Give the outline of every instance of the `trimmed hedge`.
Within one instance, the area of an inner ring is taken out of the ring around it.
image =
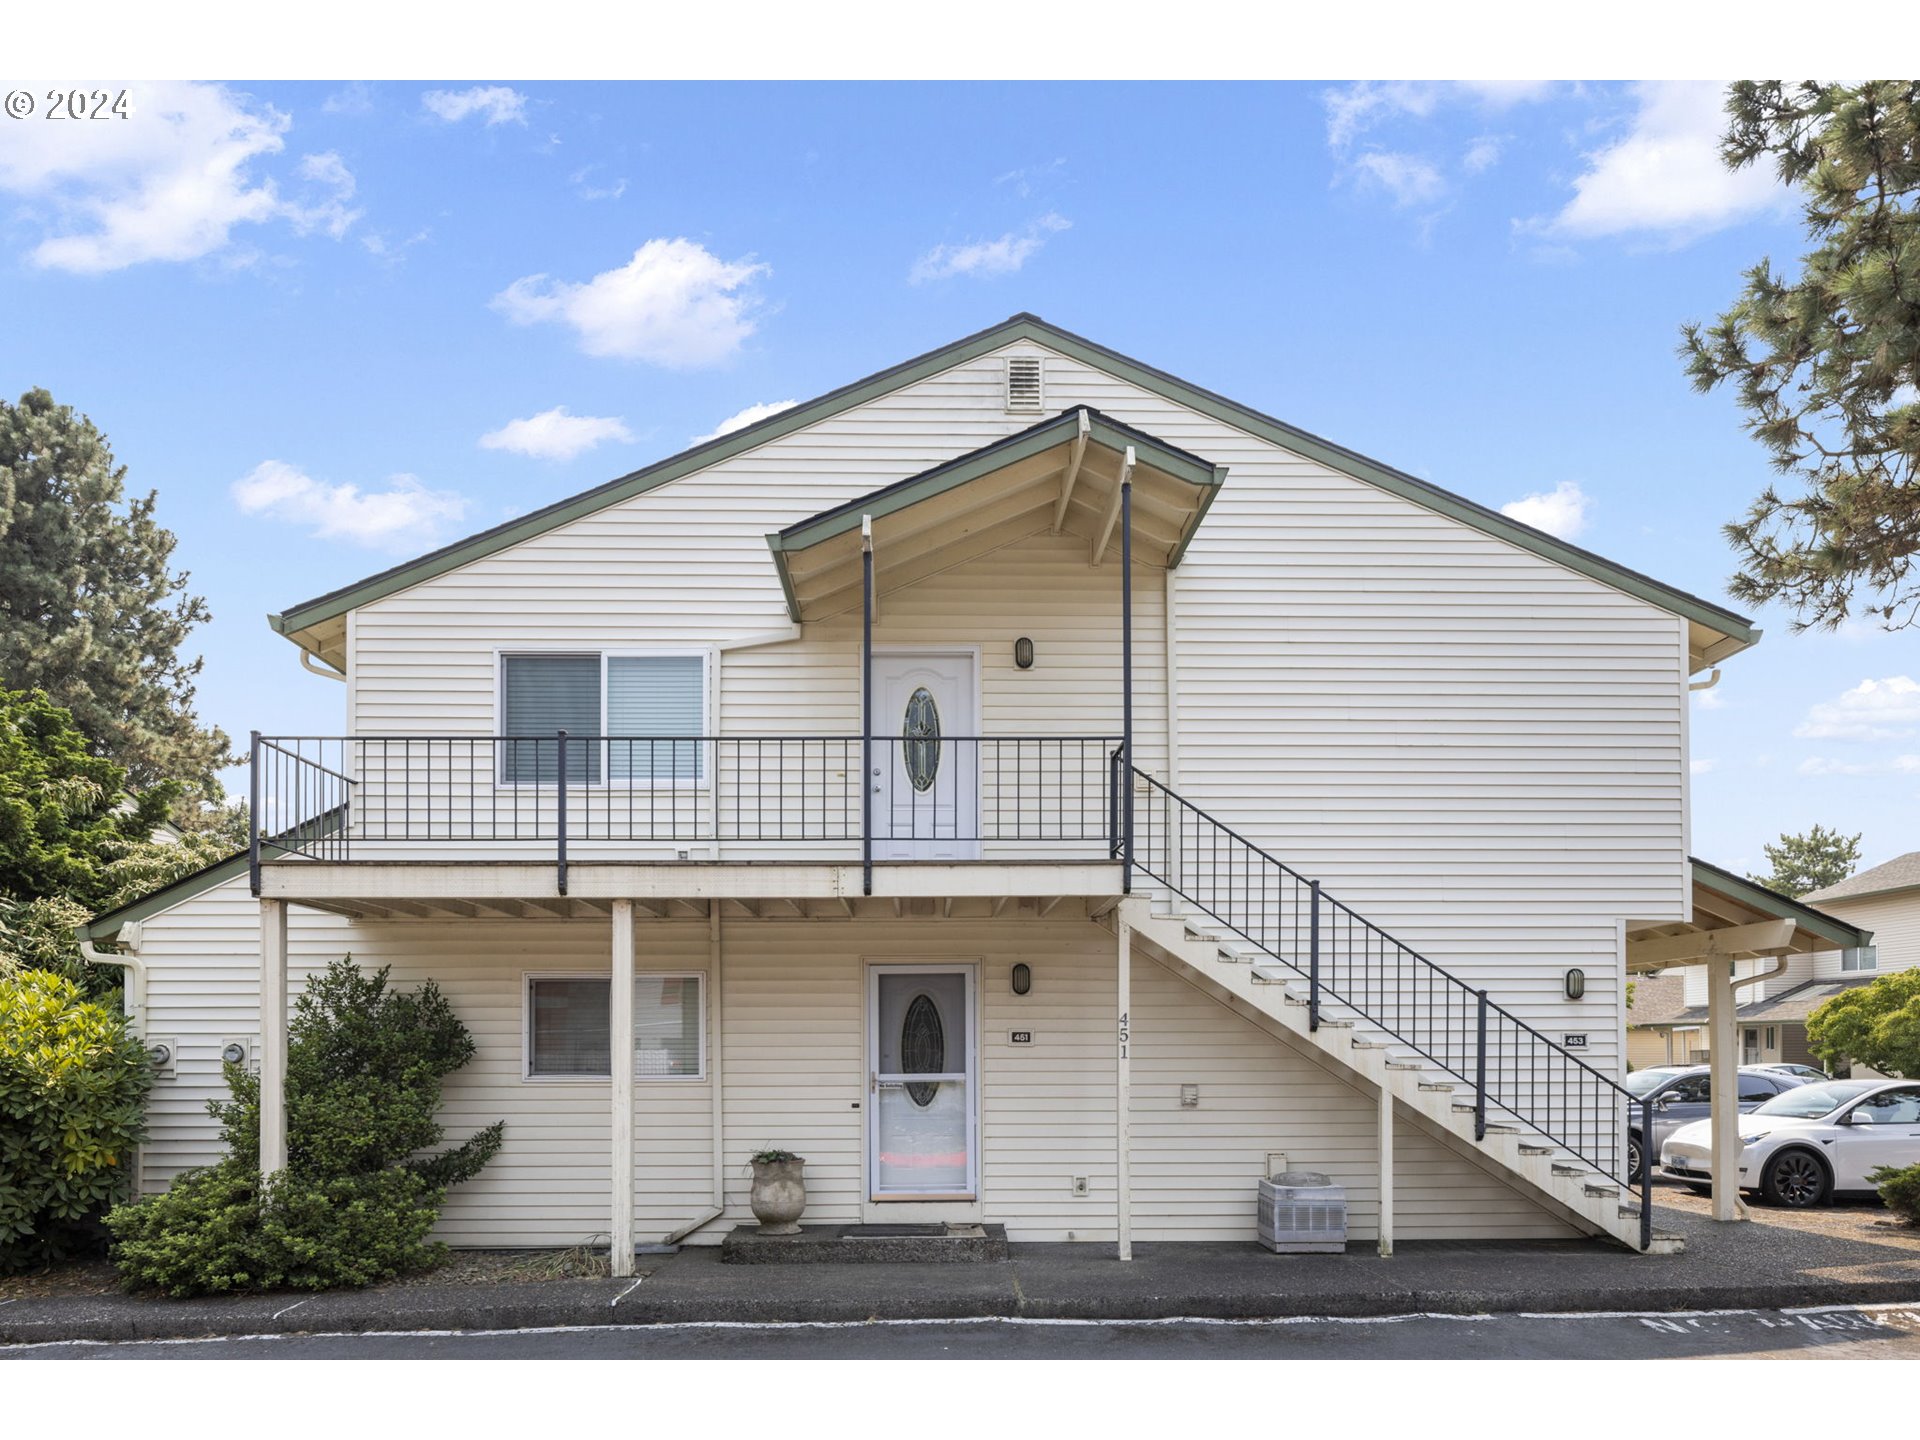
[[[1911,1225],[1920,1226],[1920,1163],[1903,1168],[1881,1167],[1868,1174],[1868,1179],[1876,1185],[1883,1201],[1890,1210]]]

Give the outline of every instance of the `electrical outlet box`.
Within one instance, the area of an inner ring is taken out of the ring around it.
[[[1289,1169],[1287,1152],[1267,1152],[1267,1175],[1269,1179],[1284,1173]]]
[[[1199,1085],[1191,1083],[1180,1085],[1180,1104],[1183,1109],[1198,1109],[1200,1104]]]
[[[1073,1195],[1080,1197],[1086,1197],[1090,1194],[1088,1176],[1073,1176],[1071,1182]]]

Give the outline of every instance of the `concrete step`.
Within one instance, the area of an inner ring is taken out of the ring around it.
[[[1419,1082],[1418,1089],[1422,1091],[1435,1092],[1453,1092],[1456,1088],[1455,1083],[1450,1081],[1432,1081],[1424,1080]]]
[[[1400,1042],[1376,1033],[1357,1033],[1350,1038],[1352,1047],[1358,1049],[1377,1049],[1384,1050],[1391,1049]]]
[[[1521,1143],[1518,1148],[1523,1155],[1538,1157],[1550,1156],[1558,1152],[1559,1147],[1550,1143],[1529,1141]]]
[[[1619,1195],[1619,1187],[1613,1183],[1593,1182],[1583,1186],[1584,1193],[1589,1197],[1599,1199],[1613,1198]]]

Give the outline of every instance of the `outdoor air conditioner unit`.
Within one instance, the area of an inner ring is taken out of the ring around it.
[[[1304,1170],[1290,1170],[1260,1183],[1258,1201],[1258,1231],[1260,1243],[1275,1253],[1342,1253],[1347,1242],[1347,1204],[1344,1186],[1334,1184],[1326,1174]]]

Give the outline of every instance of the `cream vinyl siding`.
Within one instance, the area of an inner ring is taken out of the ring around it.
[[[1821,979],[1887,974],[1920,966],[1920,890],[1910,890],[1883,895],[1818,902],[1819,908],[1852,925],[1873,932],[1877,961],[1873,971],[1844,971],[1840,951],[1824,952],[1814,957],[1814,974]]]
[[[866,1089],[865,964],[894,961],[979,964],[982,1214],[1022,1241],[1111,1240],[1114,1234],[1114,937],[1065,907],[1043,921],[1030,911],[993,920],[782,921],[727,918],[723,924],[724,1035],[707,1039],[724,1061],[726,1217],[694,1238],[715,1244],[731,1223],[747,1223],[748,1155],[773,1144],[807,1156],[810,1223],[860,1219]],[[438,1233],[452,1245],[560,1246],[605,1239],[609,1208],[607,1082],[523,1079],[523,979],[528,972],[608,972],[606,923],[548,921],[354,922],[295,908],[289,927],[295,983],[344,952],[366,967],[391,964],[394,985],[437,981],[477,1042],[475,1061],[447,1081],[442,1119],[452,1139],[504,1118],[505,1146],[480,1177],[450,1193]],[[1141,955],[1134,962],[1134,1213],[1137,1238],[1252,1240],[1255,1186],[1271,1151],[1326,1171],[1350,1188],[1355,1238],[1371,1236],[1377,1211],[1372,1098]],[[238,879],[145,921],[141,955],[150,965],[148,1034],[178,1043],[177,1075],[154,1088],[142,1187],[156,1192],[183,1169],[218,1159],[218,1138],[204,1101],[223,1094],[217,1054],[224,1039],[256,1037],[258,909]],[[653,1240],[703,1214],[712,1198],[711,1081],[635,1083],[635,1234]],[[1396,1139],[1399,1237],[1566,1235],[1565,1225],[1489,1174],[1403,1122]],[[707,922],[636,920],[636,969],[710,974]],[[1009,970],[1020,961],[1033,967],[1032,993],[1013,997]],[[1200,1108],[1180,1108],[1180,1085],[1200,1086]],[[1033,1031],[1032,1045],[1011,1045],[1012,1029]],[[1089,1178],[1087,1197],[1071,1194],[1075,1175]]]

